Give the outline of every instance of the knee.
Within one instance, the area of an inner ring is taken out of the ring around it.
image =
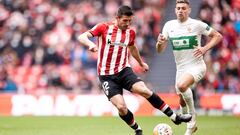
[[[142,83],[137,83],[137,84],[133,86],[132,92],[136,93],[146,98],[149,98],[152,94],[153,92],[149,89],[147,87],[144,83],[140,82]]]
[[[151,96],[153,92],[151,90],[147,89],[142,89],[140,93],[139,94],[145,98],[149,98]]]
[[[119,114],[124,115],[126,115],[128,110],[128,109],[126,105],[127,104],[120,104],[116,105],[117,110],[118,108]]]
[[[188,86],[185,84],[181,82],[177,83],[177,90],[178,88],[180,92],[185,92],[187,90]]]

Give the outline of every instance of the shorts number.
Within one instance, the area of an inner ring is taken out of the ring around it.
[[[102,86],[105,93],[107,96],[109,93],[109,84],[106,80],[105,82],[103,82]]]

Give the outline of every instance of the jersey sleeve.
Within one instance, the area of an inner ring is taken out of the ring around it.
[[[131,46],[135,44],[135,40],[136,34],[134,30],[130,30],[130,37],[129,46]]]
[[[164,24],[162,31],[163,36],[168,39],[169,37],[168,30],[169,22],[168,22]]]
[[[91,29],[88,31],[94,36],[98,36],[102,35],[103,32],[106,27],[107,26],[103,23],[100,23],[96,25]]]
[[[202,34],[206,36],[207,36],[211,33],[212,29],[209,25],[201,21],[198,21],[198,28],[199,28],[201,33],[199,34]]]

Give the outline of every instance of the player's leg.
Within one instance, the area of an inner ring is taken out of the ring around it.
[[[193,97],[192,90],[191,91],[190,87],[194,82],[195,81],[193,76],[190,74],[186,73],[182,75],[180,79],[179,78],[176,85],[177,93],[182,93],[178,95],[180,96],[180,103],[183,114],[187,112],[191,114],[193,118],[192,119],[188,124],[187,122],[187,130],[185,134],[186,135],[190,135],[196,131],[197,130],[196,121],[196,114],[195,110]]]
[[[148,89],[143,81],[139,81],[139,82],[134,83],[132,87],[131,91],[140,95],[144,97],[150,102],[152,106],[161,111],[166,115],[171,118],[171,119],[174,123],[178,125],[179,124],[182,122],[189,122],[191,120],[191,116],[189,115],[178,115],[175,113],[173,111],[157,94]]]
[[[188,113],[188,109],[186,104],[181,94],[178,94],[180,98],[179,101],[180,99],[179,103],[180,101],[180,109],[182,113],[183,114],[187,114]]]
[[[169,117],[171,118],[174,123],[178,125],[179,124],[182,122],[186,122],[190,121],[192,116],[190,115],[185,115],[179,116],[181,115],[176,115],[168,105],[156,94],[147,88],[144,82],[135,75],[131,68],[125,68],[120,74],[118,77],[121,84],[125,89],[135,93],[137,93],[144,97],[156,108],[160,110]]]
[[[176,118],[176,114],[174,113],[173,112],[171,108],[170,109],[166,103],[157,95],[148,89],[143,81],[137,77],[135,73],[133,72],[131,68],[125,68],[121,73],[119,77],[121,83],[123,87],[127,90],[131,91],[131,92],[139,94],[147,99],[155,108],[159,109],[168,116],[172,118],[171,119],[175,120]]]
[[[176,82],[176,89],[178,94],[181,94],[182,98],[180,98],[180,103],[181,102],[182,102],[181,100],[184,100],[188,108],[188,111],[191,115],[192,113],[192,120],[188,123],[187,124],[187,129],[185,133],[185,135],[192,135],[197,129],[196,118],[196,114],[194,105],[193,94],[191,89],[189,88],[193,85],[192,84],[196,83],[200,80],[202,79],[206,72],[206,67],[205,63],[196,63],[198,64],[193,64],[189,66],[182,69],[180,70],[182,71],[177,70]]]
[[[128,124],[131,128],[135,130],[136,134],[137,135],[142,135],[142,131],[140,125],[139,127],[135,120],[132,112],[127,108],[126,104],[122,95],[123,94],[123,90],[122,86],[118,84],[117,80],[118,76],[99,76],[99,79],[102,85],[103,89],[103,90],[105,94],[108,98],[111,103],[116,107],[119,113],[120,118]]]
[[[187,73],[185,73],[185,74],[181,76],[181,77],[178,81],[176,85],[176,88],[178,92],[179,90],[178,94],[180,92],[181,94],[180,99],[180,103],[182,107],[184,110],[185,111],[187,110],[184,107],[185,103],[186,105],[189,113],[195,113],[193,97],[192,90],[190,88],[191,86],[194,82],[194,78],[191,74]]]
[[[132,112],[127,108],[126,104],[122,95],[118,94],[118,95],[113,96],[110,100],[112,103],[118,110],[120,118],[128,124],[131,128],[135,130],[136,134],[137,135],[142,135],[142,130],[141,128],[137,123],[134,118],[134,116]]]

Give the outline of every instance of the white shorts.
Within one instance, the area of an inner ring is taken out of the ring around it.
[[[197,64],[193,64],[182,67],[178,69],[177,68],[176,76],[176,80],[175,84],[177,84],[179,80],[184,74],[190,74],[192,75],[194,79],[194,83],[196,83],[200,81],[204,76],[206,73],[206,64],[204,63],[199,63]],[[177,88],[176,91],[178,95],[180,92]]]

